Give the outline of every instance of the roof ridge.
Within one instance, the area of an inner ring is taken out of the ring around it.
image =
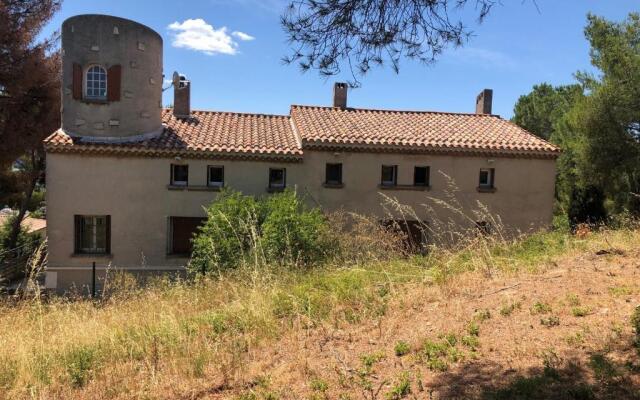
[[[487,117],[493,117],[503,119],[499,114],[481,114],[466,112],[437,111],[431,110],[411,110],[389,109],[365,108],[348,107],[344,110],[380,112],[387,113],[404,113],[427,114],[461,115],[462,116]],[[340,108],[329,106],[306,105],[296,104],[292,104],[291,109],[298,107],[299,108],[307,108],[336,110],[340,110]]]
[[[245,112],[228,111],[212,110],[191,110],[192,113],[197,113],[220,114],[226,114],[237,115],[252,116],[271,117],[286,118],[290,118],[290,115],[276,114],[259,113]],[[169,112],[172,108],[163,108],[163,112]]]

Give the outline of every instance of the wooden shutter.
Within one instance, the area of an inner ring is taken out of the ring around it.
[[[108,69],[107,74],[107,101],[120,101],[121,93],[121,72],[122,70],[121,65],[113,65]]]
[[[74,253],[79,253],[81,248],[81,241],[82,221],[82,217],[78,215],[74,215]]]
[[[191,240],[196,232],[199,226],[203,223],[206,218],[194,217],[171,217],[172,229],[172,246],[171,253],[176,254],[190,254],[192,249],[192,244]]]
[[[111,254],[111,219],[110,215],[106,215],[106,227],[105,231],[106,237],[106,248],[105,250],[106,254]]]
[[[82,99],[83,87],[82,89],[83,83],[83,73],[81,64],[73,63],[73,70],[72,89],[73,99],[79,100]]]

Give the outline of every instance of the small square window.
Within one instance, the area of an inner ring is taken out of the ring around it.
[[[325,184],[332,184],[337,185],[342,184],[342,164],[338,163],[327,163],[326,166],[326,179]]]
[[[479,180],[479,187],[482,188],[493,188],[494,186],[495,169],[491,168],[482,168],[484,169],[480,169]]]
[[[278,189],[285,188],[286,184],[286,169],[282,168],[269,168],[269,188]]]
[[[110,254],[110,216],[95,216],[75,215],[75,246],[74,251],[78,254]]]
[[[382,165],[382,171],[381,184],[384,186],[397,186],[397,165]]]
[[[213,187],[224,187],[224,166],[208,166],[208,186]]]
[[[414,186],[430,186],[430,167],[426,166],[416,166],[414,169]]]
[[[188,165],[183,165],[171,164],[171,185],[178,186],[188,186]]]

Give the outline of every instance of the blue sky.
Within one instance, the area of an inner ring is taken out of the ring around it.
[[[396,74],[389,69],[374,69],[362,79],[362,87],[349,92],[349,106],[369,108],[470,112],[474,111],[475,97],[483,88],[492,88],[494,92],[494,112],[509,119],[512,115],[513,106],[520,95],[529,92],[534,84],[545,81],[554,84],[571,83],[576,70],[590,70],[588,44],[583,34],[588,11],[620,22],[629,12],[640,11],[638,0],[537,0],[539,11],[531,0],[504,0],[480,26],[470,20],[474,36],[464,47],[447,51],[435,65],[427,66],[408,60],[402,61],[400,73]],[[326,80],[313,71],[301,74],[296,66],[282,65],[280,59],[289,49],[279,22],[279,16],[287,0],[205,0],[192,1],[144,0],[113,0],[105,1],[65,0],[62,9],[45,29],[45,35],[59,29],[63,20],[72,15],[91,13],[108,14],[135,20],[155,29],[164,38],[164,73],[168,78],[176,69],[192,80],[192,105],[193,109],[288,114],[290,104],[330,105],[333,82],[351,78],[347,74]],[[172,103],[172,91],[166,91],[163,104]]]

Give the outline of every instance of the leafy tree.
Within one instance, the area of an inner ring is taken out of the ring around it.
[[[38,42],[38,37],[43,27],[60,7],[60,0],[0,0],[0,84],[0,171],[3,175],[15,174],[13,190],[17,193],[22,193],[19,203],[20,209],[8,239],[8,245],[14,247],[18,239],[20,224],[25,214],[38,181],[42,178],[44,167],[44,154],[42,150],[42,140],[60,126],[59,119],[60,102],[59,55],[54,49],[57,37]],[[11,166],[19,157],[21,161],[17,171],[10,170]]]
[[[546,82],[538,85],[534,85],[532,91],[528,94],[519,97],[514,108],[514,114],[512,121],[532,133],[544,139],[550,139],[556,129],[556,125],[564,115],[573,105],[578,97],[582,95],[582,87],[576,84],[554,87]]]
[[[480,23],[499,1],[492,0],[293,0],[281,18],[282,27],[294,49],[291,55],[284,58],[285,63],[297,62],[303,71],[316,68],[322,76],[337,75],[346,64],[354,78],[366,74],[372,66],[388,63],[397,73],[401,57],[405,57],[427,63],[433,63],[447,46],[461,46],[469,37],[471,32],[456,15],[471,5]]]
[[[640,202],[635,194],[640,192],[640,13],[631,13],[626,20],[620,23],[608,21],[600,17],[589,15],[585,34],[591,45],[591,63],[602,72],[599,76],[579,72],[578,77],[590,94],[577,103],[572,112],[571,120],[568,128],[580,135],[577,160],[580,180],[584,186],[593,185],[603,189],[609,209],[616,213],[626,210],[640,214]]]

